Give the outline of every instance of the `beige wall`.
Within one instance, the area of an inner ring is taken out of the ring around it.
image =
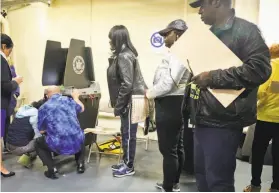
[[[43,90],[41,84],[42,70],[46,40],[54,40],[61,41],[63,47],[68,47],[71,38],[75,38],[85,40],[87,45],[92,47],[95,67],[96,80],[100,82],[103,96],[102,102],[102,106],[106,107],[108,103],[108,95],[106,75],[106,71],[108,64],[107,59],[109,55],[108,32],[113,25],[119,24],[123,24],[127,26],[130,32],[132,40],[138,50],[140,64],[143,71],[143,75],[148,85],[151,85],[155,69],[161,58],[160,49],[153,48],[150,44],[150,38],[153,33],[164,27],[171,21],[178,18],[184,18],[190,26],[192,22],[201,24],[200,17],[197,13],[197,9],[193,9],[187,6],[187,0],[80,0],[56,0],[54,5],[48,8],[45,4],[37,3],[32,5],[15,11],[9,12],[8,18],[10,26],[11,35],[15,43],[15,49],[16,53],[15,62],[18,73],[23,76],[25,81],[22,85],[22,89],[29,101],[37,100],[42,96]],[[270,12],[263,8],[260,9],[260,17],[256,0],[235,0],[235,6],[237,15],[256,23],[259,17],[260,25],[267,40],[271,42],[279,36],[276,34],[278,23],[274,18],[270,23]],[[262,7],[272,8],[274,14],[279,8],[278,0],[263,0],[266,4],[261,4]]]
[[[259,16],[259,4],[260,0],[235,0],[234,7],[235,5],[236,14],[237,16],[247,20],[256,24],[258,24]]]
[[[107,60],[109,53],[108,32],[113,25],[119,24],[123,24],[127,26],[130,32],[132,40],[138,50],[140,64],[143,71],[143,75],[148,85],[152,84],[153,75],[156,67],[159,62],[161,57],[159,53],[160,49],[153,48],[150,43],[150,38],[153,33],[164,27],[171,21],[178,18],[183,18],[185,13],[184,4],[184,0],[135,0],[131,1],[127,0],[95,0],[91,2],[91,0],[56,0],[54,5],[50,8],[40,3],[18,10],[9,13],[9,19],[11,31],[11,35],[15,43],[17,54],[16,61],[18,73],[24,77],[25,83],[21,86],[29,101],[36,100],[42,96],[43,90],[41,84],[42,70],[46,40],[48,39],[61,41],[63,46],[68,47],[71,38],[75,38],[85,40],[87,45],[92,46],[95,68],[96,80],[100,82],[103,96],[103,106],[107,106],[108,102],[108,95],[106,75],[106,71],[108,64]]]
[[[267,43],[269,46],[274,43],[279,43],[279,0],[261,0],[260,2],[259,25],[263,34],[265,38]]]
[[[8,35],[10,34],[9,24],[6,18],[4,18],[1,14],[0,16],[1,29],[1,33],[4,33]]]

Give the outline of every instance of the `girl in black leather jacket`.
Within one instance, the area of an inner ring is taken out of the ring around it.
[[[144,95],[145,88],[147,88],[143,78],[137,58],[138,54],[130,39],[129,33],[126,27],[122,25],[119,25],[114,27],[110,30],[109,35],[111,49],[113,53],[111,58],[109,58],[109,66],[107,70],[107,78],[110,97],[111,105],[114,109],[115,116],[120,116],[121,120],[121,132],[122,138],[123,156],[123,160],[120,164],[112,166],[113,174],[116,177],[121,177],[135,174],[134,167],[134,162],[136,147],[136,142],[137,124],[131,124],[131,99],[132,95]]]

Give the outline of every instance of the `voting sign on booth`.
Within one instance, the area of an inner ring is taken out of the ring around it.
[[[172,54],[176,57],[188,68],[188,62],[195,76],[203,72],[208,71],[220,69],[227,69],[234,66],[241,66],[243,63],[234,53],[213,34],[206,26],[198,25],[189,25],[189,29],[184,33],[172,47],[170,50]],[[208,89],[225,108],[229,106],[245,89],[238,90],[218,89]]]

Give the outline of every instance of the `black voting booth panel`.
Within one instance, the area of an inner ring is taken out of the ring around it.
[[[68,49],[65,49],[61,48],[61,44],[60,42],[52,41],[48,40],[46,45],[44,63],[43,69],[42,82],[43,86],[52,85],[62,85],[63,83],[64,74],[66,65],[66,60],[68,52]]]
[[[87,55],[85,49],[85,42],[83,41],[72,39],[70,43],[70,45],[67,56],[65,72],[64,79],[64,84],[62,84],[66,87],[74,87],[78,89],[82,88],[86,88],[90,86],[90,81],[88,73],[89,72],[88,68],[93,69],[92,63],[88,63],[88,61],[92,61],[92,58],[86,60]]]
[[[98,110],[99,108],[100,97],[95,97],[94,99],[90,99],[89,97],[85,95],[81,95],[81,101],[84,105],[85,109],[84,112],[78,115],[78,120],[79,118],[80,125],[83,130],[87,128],[94,128],[97,123]],[[91,145],[92,143],[92,142],[96,141],[96,135],[92,134],[93,133],[88,133],[87,135],[86,133],[85,144],[86,145]]]
[[[48,40],[46,44],[45,56],[44,61],[42,81],[42,86],[55,85],[63,85],[69,93],[72,88],[81,89],[85,89],[90,87],[92,81],[96,81],[95,80],[92,51],[90,47],[85,47],[85,42],[81,40],[71,39],[69,48],[62,48],[60,42]],[[88,92],[86,92],[81,94],[80,99],[85,107],[85,111],[77,116],[78,118],[82,129],[91,128],[95,128],[97,121],[100,97],[101,97],[100,93],[89,92],[91,97],[90,98]],[[93,140],[96,140],[96,136],[92,134],[86,134],[85,145],[91,145]]]
[[[45,56],[44,61],[42,81],[43,86],[54,85],[63,85],[66,87],[82,88],[86,88],[90,86],[91,81],[95,81],[93,58],[92,51],[90,47],[85,47],[85,42],[80,40],[72,39],[71,40],[69,48],[62,48],[60,42],[48,40],[46,44]]]

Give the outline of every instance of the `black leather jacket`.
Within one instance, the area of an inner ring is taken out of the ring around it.
[[[184,117],[188,117],[187,112],[190,113],[190,118],[192,123],[197,126],[224,128],[242,128],[251,125],[256,122],[257,102],[257,95],[258,87],[267,80],[271,74],[270,57],[269,50],[263,39],[257,26],[245,20],[233,16],[223,27],[217,30],[212,27],[211,30],[225,45],[243,61],[243,65],[239,67],[234,67],[224,70],[219,69],[210,72],[211,80],[210,88],[215,89],[236,89],[234,90],[245,88],[246,90],[232,103],[226,108],[207,90],[191,89],[189,100],[187,101],[188,107],[191,107],[189,111],[184,107]],[[189,94],[185,92],[185,97],[189,96]]]
[[[125,47],[118,56],[112,57],[114,58],[109,58],[109,66],[107,70],[107,78],[110,97],[111,102],[111,106],[114,108],[114,112],[115,116],[118,116],[126,112],[127,112],[127,108],[131,100],[131,95],[144,95],[145,90],[147,87],[144,81],[140,68],[137,58],[129,48]]]

